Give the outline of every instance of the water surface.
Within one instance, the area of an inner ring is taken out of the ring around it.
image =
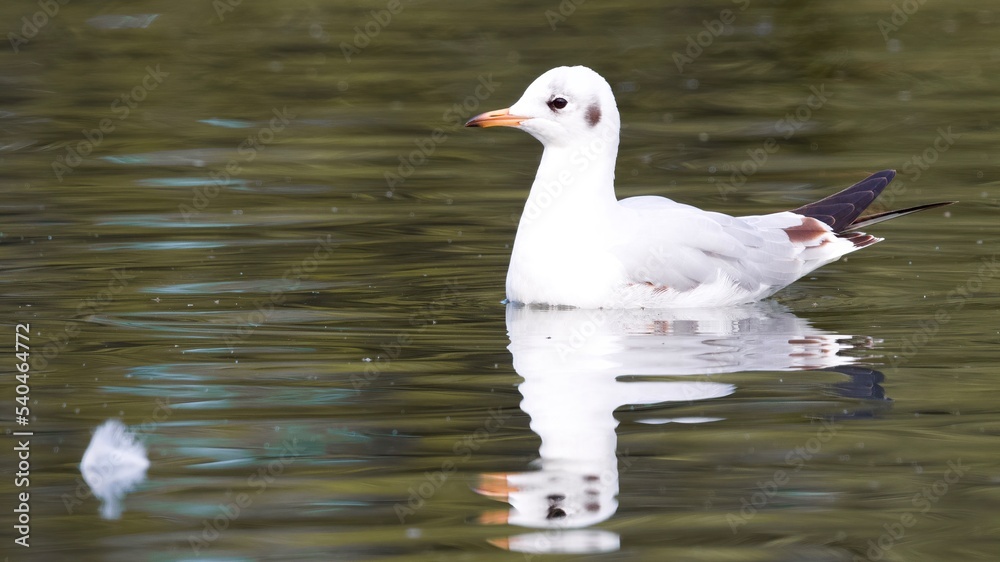
[[[1000,87],[1000,12],[980,2],[924,3],[903,18],[891,3],[673,2],[655,9],[640,3],[223,2],[66,3],[50,16],[33,3],[4,3],[0,20],[21,38],[0,53],[3,308],[12,346],[16,323],[31,324],[29,424],[16,425],[13,369],[0,399],[7,432],[30,430],[30,549],[14,544],[15,478],[3,479],[4,554],[12,560],[518,560],[586,553],[603,560],[993,560],[998,548],[997,308],[998,98]],[[609,79],[625,124],[617,170],[619,196],[658,194],[727,213],[756,214],[797,207],[888,167],[900,172],[882,203],[897,207],[948,199],[962,203],[872,228],[887,241],[827,266],[760,305],[713,310],[618,313],[507,308],[500,302],[514,233],[541,148],[517,130],[463,130],[465,118],[513,103],[537,74],[561,64],[587,64]],[[8,435],[2,466],[15,468],[16,436]],[[114,424],[115,418],[137,436],[138,449]]]

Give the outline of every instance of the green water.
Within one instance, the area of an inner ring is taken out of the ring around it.
[[[3,3],[0,16],[8,41],[0,51],[0,278],[10,354],[0,390],[2,554],[12,560],[517,560],[589,558],[605,560],[994,560],[1000,544],[998,249],[1000,10],[984,2],[670,2],[655,8],[636,2],[205,2]],[[502,303],[509,248],[542,147],[521,131],[462,129],[473,113],[509,106],[541,71],[565,64],[587,64],[613,84],[624,126],[617,172],[619,196],[658,194],[727,213],[756,214],[801,206],[887,167],[900,172],[883,201],[893,208],[947,199],[962,203],[873,227],[885,241],[811,274],[762,305],[720,311],[584,314],[579,311],[507,311]],[[147,450],[149,468],[104,501],[80,470],[93,431],[113,417],[131,427]],[[28,393],[17,387],[16,324],[30,324]],[[30,548],[16,544],[19,493],[29,492]],[[18,442],[30,440],[29,485],[18,484]],[[16,397],[27,394],[28,425],[16,424]]]

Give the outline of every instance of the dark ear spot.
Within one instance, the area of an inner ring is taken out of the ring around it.
[[[594,103],[589,106],[586,113],[586,117],[588,124],[592,127],[596,126],[599,122],[602,116],[600,108],[598,104]]]

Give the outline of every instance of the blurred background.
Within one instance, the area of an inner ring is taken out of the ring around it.
[[[576,554],[611,560],[992,560],[998,548],[998,322],[1000,10],[986,2],[918,0],[643,2],[199,1],[78,2],[43,0],[0,4],[5,43],[0,50],[0,283],[10,346],[18,323],[30,334],[30,378],[8,375],[0,396],[6,439],[0,465],[17,468],[15,431],[31,431],[30,489],[7,477],[0,484],[4,555],[13,560],[509,560]],[[955,199],[961,203],[873,227],[886,241],[827,266],[754,308],[633,317],[519,313],[502,305],[507,258],[542,146],[521,131],[463,129],[468,117],[512,104],[535,77],[554,66],[591,66],[612,84],[624,123],[616,175],[619,197],[653,194],[732,214],[758,214],[801,206],[887,167],[899,172],[881,201],[892,208]],[[17,508],[30,490],[30,549],[17,544]]]

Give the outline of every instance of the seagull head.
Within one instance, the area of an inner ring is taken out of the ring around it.
[[[509,108],[483,113],[469,120],[465,126],[474,127],[506,126],[519,128],[529,133],[547,147],[572,146],[591,143],[596,138],[617,146],[620,118],[612,90],[606,80],[593,70],[583,66],[553,68],[539,76],[526,90],[520,99]]]

